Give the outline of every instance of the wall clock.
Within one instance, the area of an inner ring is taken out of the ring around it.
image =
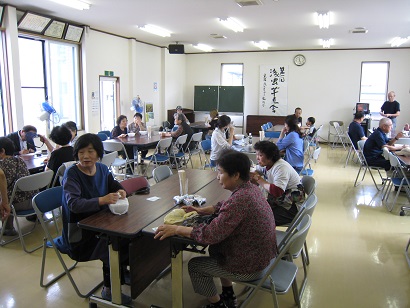
[[[294,57],[293,61],[295,65],[300,66],[304,65],[306,63],[306,59],[304,55],[300,54],[299,54]]]

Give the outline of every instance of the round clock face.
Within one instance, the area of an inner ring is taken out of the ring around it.
[[[306,59],[303,55],[299,54],[295,56],[294,59],[294,64],[298,66],[301,66],[305,64],[306,60]]]

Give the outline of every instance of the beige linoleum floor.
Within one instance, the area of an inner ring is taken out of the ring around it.
[[[401,308],[410,307],[410,270],[404,256],[404,248],[410,236],[410,216],[400,217],[397,208],[391,213],[381,204],[380,197],[369,177],[358,187],[352,187],[358,167],[351,163],[344,169],[346,151],[339,149],[330,149],[323,144],[321,155],[317,163],[313,165],[317,188],[318,203],[313,218],[313,223],[307,239],[311,263],[308,270],[308,282],[302,301],[302,307],[360,307]],[[66,277],[47,289],[41,288],[39,284],[41,253],[41,249],[29,255],[21,249],[19,242],[15,242],[4,247],[0,247],[0,307],[57,307],[61,308],[76,307],[88,307],[88,301],[77,296]],[[133,303],[134,307],[149,307],[153,304],[162,307],[171,307],[171,291],[170,274],[149,286]],[[85,287],[95,284],[101,279],[101,264],[97,262],[81,264],[81,270],[76,270],[75,278]],[[193,293],[189,278],[186,274],[184,280],[184,299],[185,307],[199,307],[207,302],[202,297]],[[270,295],[261,291],[248,307],[273,307]],[[295,307],[291,292],[278,298],[280,307]],[[48,263],[58,265],[50,249]],[[31,243],[38,242],[42,236],[40,231]],[[407,203],[405,196],[400,196],[399,203]],[[234,286],[238,293],[242,290],[242,286]],[[297,276],[300,281],[302,270]],[[185,254],[185,259],[189,258],[190,254]],[[297,263],[301,269],[300,259]],[[124,293],[129,291],[125,286]]]

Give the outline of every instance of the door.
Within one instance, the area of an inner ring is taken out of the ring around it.
[[[100,120],[101,118],[100,126],[100,130],[106,130],[111,131],[116,124],[116,119],[120,113],[119,98],[119,77],[112,77],[100,76]]]

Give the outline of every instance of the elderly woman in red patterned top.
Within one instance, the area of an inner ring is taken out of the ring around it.
[[[219,202],[215,205],[199,208],[190,206],[182,207],[188,212],[194,210],[201,215],[209,215],[213,213],[216,217],[208,224],[203,223],[193,227],[170,225],[162,225],[157,229],[155,237],[162,240],[170,236],[178,235],[191,238],[202,244],[209,245],[209,256],[192,258],[188,265],[189,272],[195,292],[207,297],[210,303],[207,307],[236,307],[236,298],[232,286],[232,281],[248,281],[260,278],[264,269],[277,254],[275,223],[270,207],[260,189],[249,181],[250,162],[248,157],[242,153],[227,149],[218,159],[217,178],[223,188],[232,191],[232,195],[227,200]],[[220,277],[222,285],[222,294],[219,295],[213,280],[214,277]]]

